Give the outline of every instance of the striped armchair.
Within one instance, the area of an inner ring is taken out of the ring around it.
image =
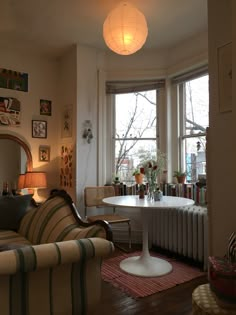
[[[61,315],[88,314],[99,302],[101,291],[101,263],[103,258],[110,255],[114,249],[109,226],[104,221],[91,225],[81,220],[69,195],[64,192],[58,192],[39,207],[28,211],[22,220],[18,231],[0,231],[0,249],[3,250],[5,245],[5,251],[0,252],[0,295],[1,315]]]

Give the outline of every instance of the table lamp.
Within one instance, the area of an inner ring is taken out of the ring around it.
[[[25,179],[25,174],[20,174],[18,178],[18,182],[17,189],[20,190],[24,188],[25,186],[24,187]]]
[[[36,202],[36,203],[40,203],[45,200],[44,199],[38,195],[38,189],[41,188],[46,188],[47,186],[46,173],[44,172],[26,172],[25,176],[24,187],[29,189],[33,189],[34,190],[34,194],[33,197]]]

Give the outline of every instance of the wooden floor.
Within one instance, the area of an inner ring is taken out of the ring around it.
[[[110,284],[103,281],[102,284],[102,297],[101,302],[98,308],[96,308],[96,314],[111,315],[148,315],[152,314],[167,315],[191,315],[191,296],[194,289],[199,285],[207,282],[207,276],[196,279],[187,283],[179,285],[175,287],[159,293],[143,298],[136,300],[128,296],[118,289],[115,288]],[[116,248],[115,255],[119,254],[119,250]],[[138,248],[133,248],[134,250]]]

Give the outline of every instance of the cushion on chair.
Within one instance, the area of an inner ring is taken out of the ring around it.
[[[21,219],[25,214],[30,204],[32,197],[31,193],[27,195],[11,196],[4,196],[0,197],[0,229],[11,230],[17,230]]]

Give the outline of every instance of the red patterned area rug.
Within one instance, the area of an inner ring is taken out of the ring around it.
[[[173,268],[172,272],[166,275],[158,277],[142,277],[131,275],[121,270],[119,266],[120,263],[123,259],[134,256],[139,256],[141,252],[134,252],[129,254],[124,254],[104,260],[102,264],[102,279],[107,282],[111,283],[114,287],[118,288],[124,292],[128,295],[134,298],[140,298],[148,296],[161,291],[166,290],[175,286],[189,281],[202,276],[206,275],[206,273],[201,271],[199,268],[190,266],[180,261],[152,252],[151,254],[152,256],[164,259],[170,262]]]

